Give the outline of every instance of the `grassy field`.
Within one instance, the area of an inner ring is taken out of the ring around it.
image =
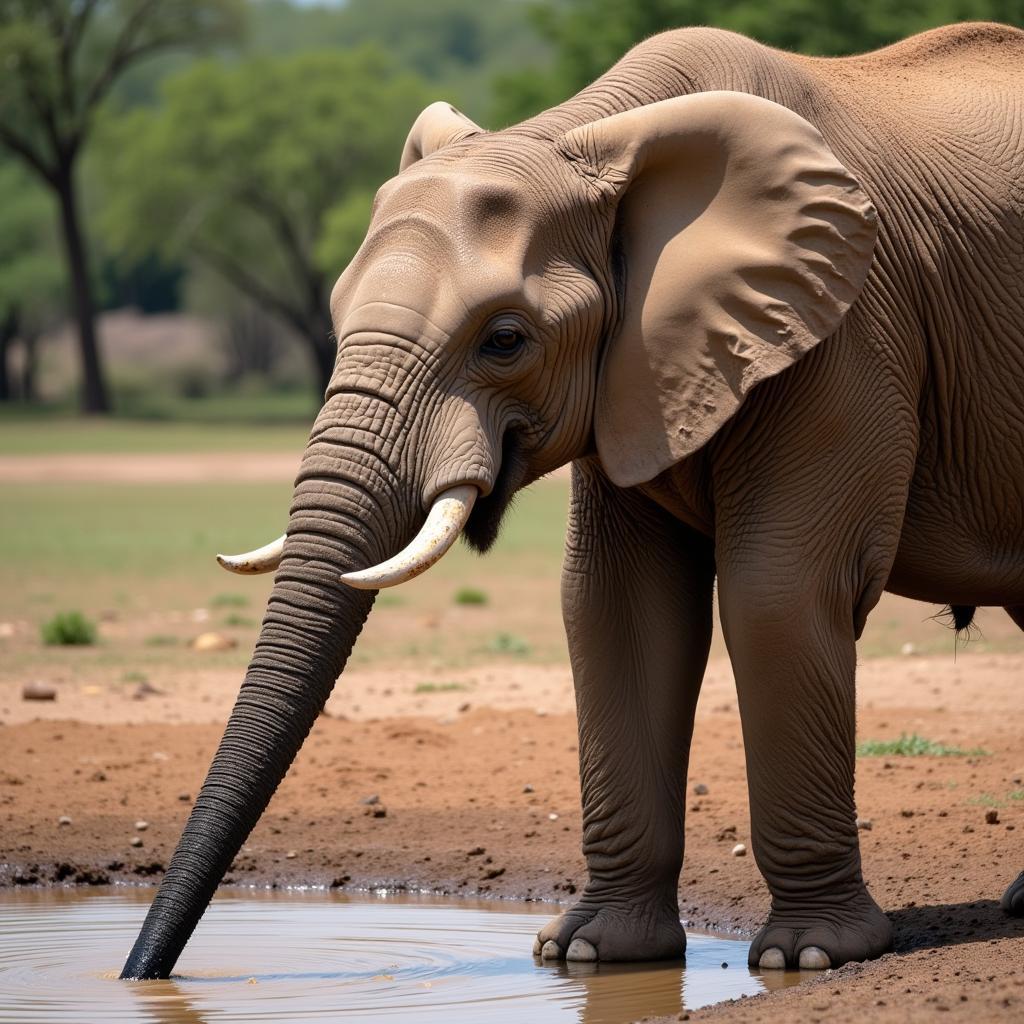
[[[194,667],[200,657],[224,667],[242,667],[249,656],[271,580],[233,577],[214,564],[215,552],[249,549],[280,533],[285,525],[291,483],[100,484],[74,483],[0,484],[0,620],[14,636],[0,640],[6,671],[29,675],[96,671],[112,678],[161,666]],[[559,606],[559,575],[567,498],[565,480],[541,481],[521,495],[493,552],[481,559],[460,544],[428,574],[399,589],[383,592],[353,656],[355,665],[457,667],[491,662],[564,663],[566,652]],[[267,426],[3,421],[0,425],[0,453],[181,452],[301,450],[306,430],[298,425]],[[929,619],[938,609],[886,596],[872,617],[858,651],[861,658],[912,653],[954,655],[953,633]],[[40,641],[40,629],[55,613],[78,609],[101,626],[98,644],[85,648],[46,647]],[[1024,650],[1024,637],[999,609],[980,612],[982,636],[967,648],[970,653]],[[187,646],[198,633],[217,628],[238,641],[233,651],[201,656]],[[712,656],[726,653],[718,630]]]

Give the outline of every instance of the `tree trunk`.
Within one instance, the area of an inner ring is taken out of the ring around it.
[[[24,356],[20,386],[20,400],[26,403],[35,403],[38,399],[36,386],[38,365],[39,332],[27,328],[22,335],[22,343],[24,351]]]
[[[17,312],[11,309],[0,325],[0,402],[8,402],[12,400],[13,396],[11,392],[10,383],[8,359],[12,341],[17,334]]]
[[[82,369],[81,410],[87,414],[104,414],[111,411],[95,326],[95,306],[88,264],[88,257],[82,231],[75,184],[74,161],[69,161],[56,176],[55,186],[59,199],[62,231],[72,293],[73,306],[78,329]]]

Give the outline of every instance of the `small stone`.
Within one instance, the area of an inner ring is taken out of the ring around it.
[[[728,967],[728,963],[726,962],[722,962],[721,964],[721,968],[723,969],[727,969]]]
[[[140,819],[135,822],[135,827],[136,831],[141,832],[147,830],[149,826],[148,822]]]
[[[177,799],[181,802],[185,802],[187,803],[191,801],[191,797],[190,793],[186,792],[182,792],[178,794]]]
[[[747,852],[746,847],[743,843],[737,843],[732,849],[731,854],[736,857],[745,857]]]
[[[522,791],[525,794],[530,794],[535,792],[534,787],[530,784],[525,784]]]
[[[486,853],[486,849],[482,846],[478,846],[467,852],[467,856],[478,856],[482,855]]]
[[[218,632],[207,632],[199,635],[193,640],[191,645],[193,649],[199,652],[214,652],[227,650],[237,646],[237,641]]]
[[[559,814],[552,812],[548,814],[548,819],[552,821],[558,820]]]
[[[131,838],[130,843],[131,846],[137,848],[142,847],[143,841],[141,837],[136,835]]]
[[[460,713],[464,713],[468,712],[471,708],[471,704],[468,702],[464,702],[458,706],[458,710]]]
[[[873,830],[873,823],[871,819],[857,817],[856,822],[856,827],[858,830],[869,831]]]
[[[915,811],[908,809],[903,809],[900,813],[902,817],[906,818],[910,818],[914,816]]]
[[[163,691],[154,686],[147,681],[144,681],[137,685],[132,694],[132,700],[143,700],[151,696],[163,695]]]
[[[917,647],[911,642],[905,642],[900,649],[900,654],[904,656],[911,656],[917,653]]]
[[[990,825],[995,825],[999,823],[999,816],[998,811],[994,808],[990,808],[985,813],[985,822]]]
[[[57,692],[55,687],[50,684],[36,681],[25,684],[22,690],[22,699],[28,701],[55,701],[57,697]]]
[[[372,817],[379,819],[385,818],[387,815],[387,809],[382,805],[377,805],[372,808]]]
[[[63,815],[58,818],[58,826],[69,826],[72,824],[73,820],[69,815]]]
[[[962,830],[963,833],[972,833],[976,830],[970,825],[965,825]]]
[[[710,792],[707,784],[699,783],[694,785],[692,790],[694,795],[701,796],[706,795]]]
[[[380,798],[379,794],[372,794],[361,801],[363,805],[368,806],[372,806],[380,803]]]
[[[298,855],[296,850],[289,850],[286,854],[286,859],[295,859]]]

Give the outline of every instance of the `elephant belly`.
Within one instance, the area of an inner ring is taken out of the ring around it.
[[[1011,477],[943,480],[927,474],[912,485],[898,549],[886,590],[931,603],[989,606],[1015,605],[1024,602],[1024,471]]]

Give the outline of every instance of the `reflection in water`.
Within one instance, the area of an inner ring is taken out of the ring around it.
[[[224,892],[218,896],[180,960],[176,977],[166,982],[122,983],[115,980],[151,898],[151,892],[130,890],[9,892],[0,896],[0,1022],[105,1020],[174,1024],[212,1024],[216,1021],[395,1019],[414,1017],[418,1023],[466,1021],[605,1024],[655,1015],[670,1015],[765,989],[761,977],[746,969],[746,943],[691,933],[686,963],[626,965],[542,964],[529,956],[533,933],[557,908],[492,901],[450,901],[405,895],[351,897],[325,893]],[[792,983],[799,975],[774,972],[764,978],[780,984]]]

